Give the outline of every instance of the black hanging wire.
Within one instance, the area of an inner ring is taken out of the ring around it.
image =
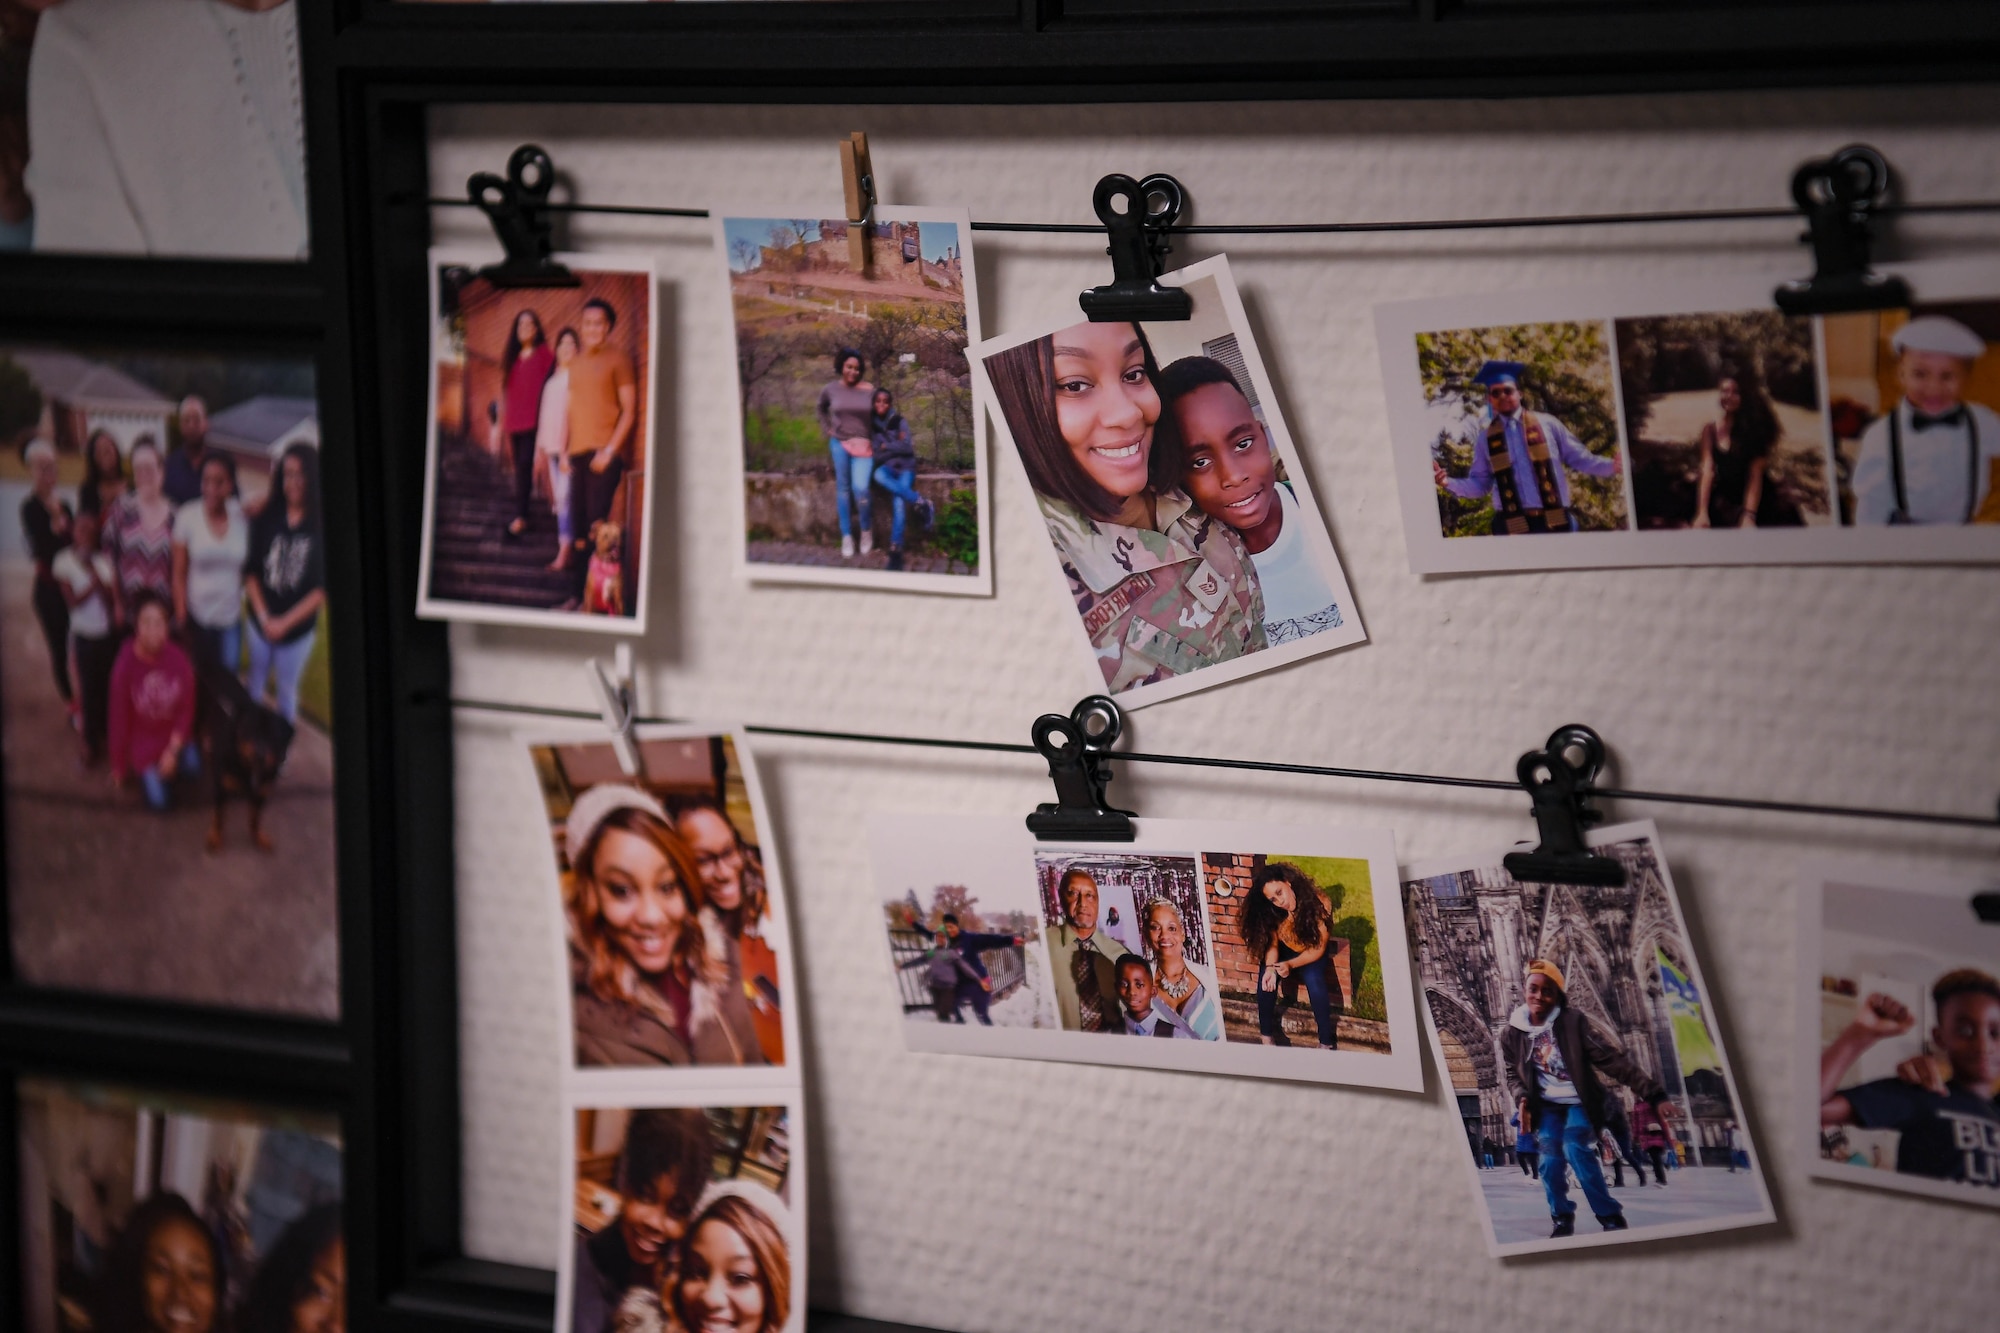
[[[1580,792],[1587,797],[1746,810],[1750,811],[2000,830],[2000,813],[1990,817],[1877,807],[1833,805],[1628,789],[1586,784]],[[1512,792],[1522,792],[1519,781],[1202,756],[1116,751],[1107,756],[1114,762],[1131,762]],[[1034,755],[1041,752],[1032,744],[886,734],[750,724],[741,729],[752,734],[853,743]],[[599,714],[579,709],[448,696],[442,700],[454,709],[593,722],[602,721]],[[635,717],[638,725],[673,725],[681,720],[658,717]],[[429,694],[418,701],[433,701],[441,697]]]
[[[1179,224],[1156,229],[1172,235],[1261,235],[1350,234],[1669,223],[1783,220],[1800,221],[1799,208],[1775,206],[1755,208],[1647,211],[1570,215],[1537,215],[1488,218],[1249,224]],[[550,202],[536,205],[542,212],[706,219],[712,215],[708,209]],[[1876,216],[2000,213],[2000,200],[1970,200],[1929,203],[1886,203],[1874,209]],[[1102,223],[1051,223],[996,221],[972,221],[973,231],[1016,233],[1102,235],[1105,229]],[[426,197],[422,202],[428,207],[467,208],[476,206],[467,198]],[[411,202],[408,195],[395,202]]]

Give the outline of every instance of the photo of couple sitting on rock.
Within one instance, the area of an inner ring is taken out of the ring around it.
[[[1363,635],[1324,524],[1256,360],[1224,259],[1214,259],[1184,271],[1196,314],[1187,323],[1082,322],[978,352],[998,415],[1021,459],[1101,678],[1096,684],[1132,707],[1359,641]]]

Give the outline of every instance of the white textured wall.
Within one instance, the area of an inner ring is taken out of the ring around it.
[[[1031,760],[770,741],[758,755],[794,900],[813,1137],[813,1294],[816,1305],[949,1328],[1293,1329],[1349,1321],[1380,1329],[1719,1327],[1994,1328],[2000,1214],[1807,1183],[1785,1130],[1793,1087],[1791,869],[1802,856],[1828,851],[1993,864],[1993,838],[1666,807],[1626,809],[1659,817],[1783,1220],[1762,1231],[1503,1266],[1485,1258],[1450,1114],[1418,1097],[1114,1069],[906,1054],[890,999],[862,825],[876,809],[1022,813],[1047,791]],[[1973,568],[1659,569],[1418,580],[1405,567],[1369,306],[1400,297],[1807,264],[1788,224],[1364,238],[1242,238],[1227,248],[1373,641],[1368,645],[1134,714],[1131,734],[1146,749],[1507,776],[1516,756],[1571,719],[1597,726],[1630,786],[1992,811],[2000,736],[2000,573]],[[433,121],[435,188],[448,191],[533,138],[594,202],[838,202],[836,135],[867,128],[885,200],[969,206],[974,219],[1084,220],[1101,173],[1173,171],[1206,221],[1411,217],[1780,203],[1795,164],[1859,137],[1884,149],[1916,198],[2000,197],[2000,92],[1978,89],[1480,103],[991,108],[504,108],[442,112]],[[662,425],[652,637],[644,644],[643,704],[674,715],[1024,740],[1032,716],[1073,703],[1068,611],[1051,593],[1045,538],[998,458],[994,600],[741,587],[729,579],[732,344],[704,223],[615,219],[578,222],[579,245],[655,251],[663,280]],[[467,1246],[480,1255],[548,1266],[566,1188],[555,1125],[558,1058],[535,789],[505,723],[466,716],[457,735]],[[1408,858],[1492,846],[1528,832],[1521,798],[1182,770],[1122,774],[1113,792],[1149,815],[1386,822]],[[989,332],[1040,319],[1108,272],[1088,238],[978,235],[977,254]],[[579,638],[459,627],[453,642],[461,692],[583,705]],[[1912,254],[1960,254],[1994,238],[1991,219],[1904,226]],[[477,235],[462,213],[439,219],[441,240]]]

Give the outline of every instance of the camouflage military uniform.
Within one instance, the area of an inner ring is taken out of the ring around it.
[[[1177,489],[1157,496],[1157,531],[1092,520],[1064,503],[1038,497],[1088,637],[1097,654],[1109,694],[1185,674],[1264,648],[1263,601],[1249,553],[1234,530],[1204,515]]]

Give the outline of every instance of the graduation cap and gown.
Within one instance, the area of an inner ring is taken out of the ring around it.
[[[1588,451],[1557,417],[1521,408],[1509,417],[1487,408],[1471,441],[1473,463],[1466,478],[1446,478],[1444,488],[1461,499],[1489,499],[1493,509],[1493,534],[1502,536],[1576,531],[1567,473],[1571,471],[1606,478],[1616,473],[1616,458],[1600,458]],[[1492,359],[1484,362],[1472,381],[1489,389],[1501,384],[1517,384],[1527,368],[1518,361]]]
[[[1902,399],[1864,430],[1852,479],[1855,526],[2000,522],[2000,485],[2000,416],[1982,404],[1961,402],[1938,414],[1923,413]],[[1892,348],[1899,357],[1915,352],[1937,353],[1971,363],[1985,354],[1988,344],[1963,322],[1931,314],[1912,319],[1892,336]]]

